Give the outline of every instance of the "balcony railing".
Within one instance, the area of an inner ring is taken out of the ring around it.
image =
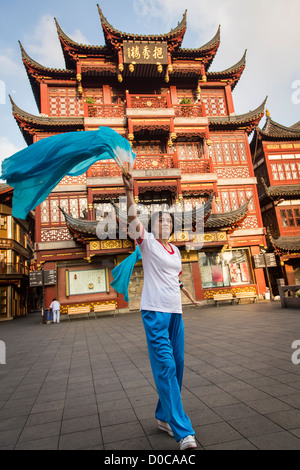
[[[125,111],[125,106],[123,105],[101,104],[97,105],[88,103],[86,103],[86,110],[85,114],[87,117],[104,118],[113,118],[124,117]]]
[[[112,160],[113,161],[108,161],[106,162],[102,161],[98,162],[93,165],[92,166],[89,171],[91,177],[121,177],[122,173],[122,172],[119,166]]]
[[[180,105],[175,105],[173,106],[175,111],[175,117],[203,117],[203,111],[202,104],[178,104]]]
[[[138,170],[147,169],[166,169],[179,168],[183,174],[190,173],[214,173],[212,159],[184,159],[177,160],[176,155],[166,154],[158,154],[156,155],[136,155],[134,169]],[[90,169],[90,177],[120,177],[122,174],[121,169],[113,160],[109,161],[100,161],[94,164]]]
[[[84,103],[84,114],[86,117],[103,118],[123,118],[126,112],[126,108],[131,109],[165,109],[172,108],[175,112],[175,117],[201,117],[205,116],[202,103],[186,104],[180,104],[172,105],[170,95],[169,93],[160,95],[150,94],[132,95],[127,92],[126,95],[126,103],[120,104],[104,104]]]
[[[190,160],[179,160],[178,162],[178,166],[181,170],[181,172],[185,174],[188,173],[201,173],[199,174],[208,173],[213,173],[213,167],[211,159],[207,160],[208,159],[196,159],[192,160],[188,159]]]
[[[169,95],[142,95],[131,95],[127,94],[127,108],[144,108],[148,109],[155,108],[168,108],[172,106],[170,100]]]
[[[169,169],[175,167],[173,156],[169,154],[160,154],[156,155],[137,155],[135,160],[134,169]],[[118,177],[122,175],[121,169],[119,167],[114,161],[99,161],[92,166],[90,170],[90,175],[93,177]]]
[[[169,154],[158,154],[160,155],[145,156],[141,155],[137,155],[134,168],[137,169],[170,169],[175,167],[174,162],[173,156]]]
[[[3,274],[11,274],[15,275],[18,274],[29,275],[29,268],[26,266],[19,264],[5,263],[1,262],[0,265],[0,275]]]

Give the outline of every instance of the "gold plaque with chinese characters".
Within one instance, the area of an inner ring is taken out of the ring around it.
[[[163,42],[133,41],[123,41],[123,49],[124,63],[149,64],[168,64],[167,42]]]

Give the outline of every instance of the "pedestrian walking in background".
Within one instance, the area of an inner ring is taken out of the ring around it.
[[[53,323],[59,323],[60,321],[60,304],[55,297],[51,303],[49,308],[52,309],[53,317]]]

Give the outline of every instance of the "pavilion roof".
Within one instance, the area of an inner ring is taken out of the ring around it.
[[[300,236],[280,236],[277,238],[273,238],[273,237],[268,229],[268,235],[271,243],[276,253],[281,254],[291,254],[296,252],[299,253],[300,251]]]
[[[222,80],[227,79],[231,85],[232,89],[233,89],[238,82],[245,68],[246,64],[246,56],[247,50],[245,50],[244,54],[240,60],[234,65],[222,71],[209,72],[208,70],[207,75],[207,79],[208,81],[217,80]]]
[[[234,210],[222,213],[215,213],[211,214],[205,224],[205,229],[209,230],[230,229],[234,229],[238,228],[239,224],[244,220],[248,213],[248,207],[250,202],[252,198],[248,198],[246,202],[238,208]]]
[[[223,230],[227,230],[232,231],[237,228],[247,215],[250,198],[241,206],[237,209],[229,212],[211,214],[212,206],[211,206],[214,195],[210,195],[207,201],[204,205],[203,211],[204,215],[204,231]],[[97,237],[96,228],[99,222],[100,221],[91,221],[80,218],[75,218],[68,214],[61,208],[60,209],[65,218],[66,223],[71,232],[76,239],[90,238]],[[184,215],[180,212],[174,212],[175,224],[178,217],[178,223],[180,224],[185,220],[194,224],[196,223],[199,207],[194,209],[191,211],[185,211]],[[142,224],[147,228],[149,217],[148,212],[140,212],[138,216]],[[113,204],[116,214],[117,220],[126,220],[126,214]]]
[[[104,56],[111,52],[107,46],[91,45],[79,43],[70,38],[62,29],[59,24],[56,18],[54,18],[57,30],[57,32],[61,45],[63,53],[65,59],[66,67],[72,69],[76,68],[75,64],[76,60],[73,55],[73,53],[77,54],[84,53],[88,53],[92,55],[100,56]]]
[[[62,127],[64,132],[79,130],[84,130],[84,121],[83,117],[50,117],[42,115],[39,116],[31,114],[23,110],[16,105],[10,95],[9,97],[12,105],[12,112],[28,145],[32,144],[33,140],[32,131],[35,130],[37,131],[42,130],[46,132],[53,132],[57,133]]]
[[[75,63],[75,55],[86,54],[98,56],[104,56],[111,55],[112,50],[118,51],[122,45],[123,41],[163,41],[167,42],[169,52],[172,52],[174,59],[181,59],[185,60],[197,58],[202,60],[202,62],[208,69],[214,57],[220,44],[220,25],[217,32],[213,38],[201,47],[192,49],[181,48],[182,41],[187,27],[187,9],[185,12],[182,19],[175,28],[171,29],[168,33],[162,34],[147,34],[149,35],[128,33],[120,31],[110,24],[104,15],[99,5],[97,5],[104,34],[105,40],[105,46],[80,44],[70,38],[62,29],[55,17],[55,21],[58,35],[62,48],[67,68],[74,69]]]
[[[39,110],[41,105],[40,98],[40,85],[39,80],[47,78],[48,79],[67,79],[76,78],[76,70],[72,69],[62,69],[46,67],[42,65],[30,57],[25,50],[22,45],[20,41],[19,42],[22,58],[33,92],[35,99],[37,105]]]
[[[268,116],[265,124],[262,129],[257,128],[258,135],[261,139],[272,140],[294,140],[292,139],[299,140],[300,138],[300,121],[289,127],[282,125],[274,121]]]
[[[183,38],[185,32],[187,27],[187,11],[186,9],[182,19],[175,28],[170,30],[167,34],[153,34],[147,35],[122,32],[113,27],[107,20],[102,11],[99,5],[97,5],[101,23],[104,34],[106,45],[116,48],[125,40],[137,40],[141,41],[145,40],[160,41],[167,41],[169,46],[173,49],[177,49],[181,45]]]
[[[262,176],[261,180],[264,188],[264,193],[260,196],[260,200],[261,199],[266,196],[270,197],[272,200],[289,199],[287,200],[295,199],[299,199],[300,197],[300,184],[291,184],[275,185],[268,187],[265,182],[264,178]]]
[[[233,129],[240,128],[246,129],[247,132],[249,132],[256,126],[257,126],[260,120],[264,114],[264,109],[267,98],[266,97],[262,104],[254,110],[244,114],[240,115],[218,116],[208,116],[209,123],[211,129],[229,128]]]

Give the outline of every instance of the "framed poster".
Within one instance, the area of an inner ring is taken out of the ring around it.
[[[101,269],[89,270],[76,270],[68,271],[68,288],[69,292],[68,295],[79,295],[86,294],[107,292],[108,286],[106,268]]]

